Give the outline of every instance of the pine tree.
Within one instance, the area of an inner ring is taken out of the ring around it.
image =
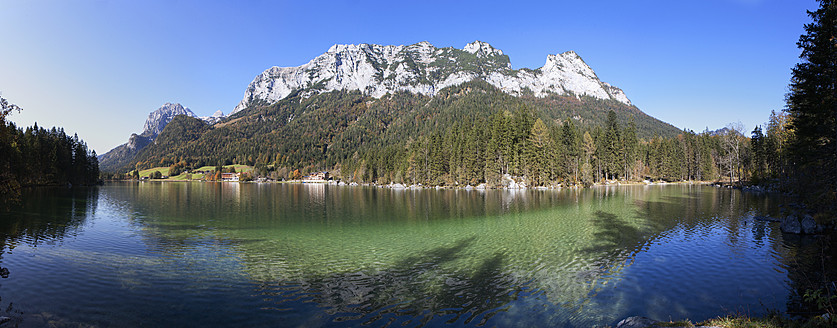
[[[623,149],[622,151],[624,158],[624,173],[626,179],[636,179],[634,171],[636,166],[637,156],[639,146],[639,142],[637,134],[637,128],[633,117],[632,116],[624,132],[622,145]]]
[[[764,178],[767,174],[767,146],[766,139],[762,131],[761,126],[756,126],[751,134],[752,161],[753,163],[753,176],[759,178]]]
[[[615,178],[617,172],[622,171],[623,167],[622,163],[624,159],[622,153],[622,145],[619,127],[615,112],[611,110],[608,112],[602,144],[604,148],[602,152],[602,159],[604,163],[604,168],[606,172],[606,179]]]
[[[786,178],[788,170],[788,161],[787,146],[791,138],[792,134],[788,127],[789,123],[787,114],[783,112],[778,112],[772,111],[768,121],[766,129],[766,156],[771,177],[775,178],[780,177]]]
[[[548,162],[547,155],[552,152],[551,142],[548,129],[541,119],[537,119],[533,125],[529,134],[527,145],[527,159],[526,161],[530,177],[535,185],[542,185],[548,177],[546,175]]]
[[[798,190],[803,194],[810,196],[808,200],[817,205],[834,208],[837,183],[837,110],[837,90],[834,86],[837,82],[837,0],[820,0],[820,9],[808,13],[813,22],[804,26],[805,32],[800,38],[797,44],[802,51],[800,57],[803,61],[794,67],[790,88],[790,92],[787,96],[787,111],[790,115],[791,126],[795,134],[791,156],[795,164]]]
[[[570,119],[567,119],[564,124],[562,130],[562,135],[565,153],[564,160],[566,168],[566,173],[573,173],[573,183],[577,183],[579,180],[579,172],[581,153],[581,138],[578,130]]]

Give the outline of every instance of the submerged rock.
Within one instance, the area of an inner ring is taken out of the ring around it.
[[[629,317],[620,321],[616,326],[616,328],[642,328],[655,326],[657,321],[646,317],[632,316],[634,317]]]
[[[795,215],[791,214],[783,219],[780,226],[782,232],[792,234],[815,234],[822,233],[824,229],[823,225],[817,224],[812,215],[805,215],[800,219]]]
[[[622,320],[616,325],[616,328],[651,328],[672,327],[676,327],[689,328],[693,327],[698,328],[719,328],[721,327],[709,326],[695,326],[686,322],[681,326],[676,325],[672,325],[672,323],[663,322],[644,317],[637,316],[633,316]]]
[[[789,215],[782,220],[780,227],[781,231],[785,233],[796,234],[801,233],[802,229],[800,222],[795,215]]]
[[[806,215],[802,218],[801,223],[802,233],[807,234],[814,234],[822,232],[823,229],[821,225],[817,224],[811,215]]]

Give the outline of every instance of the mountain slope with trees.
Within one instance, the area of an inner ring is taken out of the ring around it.
[[[703,140],[691,132],[681,141],[675,138],[684,132],[644,114],[635,107],[611,100],[562,96],[538,97],[512,96],[483,81],[472,81],[441,90],[433,97],[404,92],[373,99],[356,91],[334,91],[307,97],[300,91],[272,105],[247,109],[211,126],[195,118],[178,116],[163,130],[155,143],[146,147],[124,171],[179,164],[184,168],[239,163],[273,169],[283,177],[298,169],[304,172],[328,170],[346,181],[416,183],[436,185],[499,184],[505,174],[525,178],[530,185],[579,184],[586,173],[593,180],[655,178],[672,180],[708,178],[718,171],[712,157],[721,151],[697,151],[697,139],[706,144],[704,149],[720,143]],[[680,157],[694,159],[687,165],[680,164]],[[585,134],[589,135],[592,144],[583,145]],[[697,154],[685,156],[694,147]]]

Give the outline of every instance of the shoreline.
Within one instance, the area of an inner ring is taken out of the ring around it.
[[[319,181],[289,180],[277,181],[273,180],[269,181],[222,181],[167,179],[152,179],[148,180],[107,180],[104,182],[136,182],[143,183],[147,182],[166,183],[205,182],[252,184],[315,184],[339,186],[354,186],[412,190],[426,189],[447,190],[546,190],[579,189],[587,188],[581,185],[570,185],[566,186],[562,184],[530,187],[522,183],[518,183],[513,180],[510,184],[502,186],[489,186],[483,183],[476,186],[468,185],[457,185],[453,186],[437,185],[424,185],[420,184],[406,185],[398,183],[389,183],[389,184],[346,182],[337,180]],[[724,186],[721,182],[713,181],[687,181],[669,182],[661,181],[653,182],[647,181],[609,181],[602,183],[595,183],[588,188],[624,186],[653,186],[676,185],[710,185],[718,187]],[[743,189],[739,187],[737,189]]]

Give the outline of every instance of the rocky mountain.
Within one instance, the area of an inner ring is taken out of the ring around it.
[[[197,116],[189,109],[184,107],[178,103],[173,104],[171,103],[166,103],[158,109],[150,113],[144,125],[142,135],[153,138],[157,136],[174,117],[178,115],[184,115],[193,117]]]
[[[615,100],[631,107],[631,102],[622,90],[599,80],[594,71],[573,51],[547,56],[544,66],[537,69],[513,69],[507,55],[485,42],[477,41],[467,44],[463,49],[433,47],[428,41],[411,45],[387,46],[366,44],[352,45],[334,45],[325,53],[299,67],[272,67],[256,77],[247,88],[244,97],[231,114],[238,113],[254,106],[269,105],[290,95],[295,91],[304,90],[306,96],[337,90],[346,91],[359,90],[362,94],[377,98],[399,91],[406,91],[422,95],[433,96],[441,89],[477,79],[485,81],[506,93],[517,96],[529,93],[541,98],[551,94],[580,97],[587,96],[604,100]]]
[[[102,170],[108,172],[126,172],[136,167],[146,168],[173,164],[173,159],[182,160],[193,166],[214,165],[224,163],[271,164],[275,167],[330,169],[357,164],[359,158],[378,163],[395,160],[402,166],[412,158],[427,158],[415,147],[437,143],[442,138],[474,141],[480,151],[474,160],[480,163],[490,163],[487,138],[497,138],[498,133],[519,143],[535,120],[541,120],[551,136],[556,138],[569,122],[592,133],[603,124],[612,111],[621,126],[635,126],[638,138],[678,135],[679,129],[645,114],[633,105],[622,90],[599,80],[596,73],[573,51],[547,56],[544,66],[537,69],[513,69],[506,54],[486,43],[477,41],[462,48],[437,48],[426,42],[406,46],[354,45],[336,45],[304,65],[297,67],[272,67],[256,77],[246,90],[244,98],[227,117],[220,111],[208,117],[199,117],[179,104],[167,104],[149,115],[142,134],[133,134],[128,142],[100,157]]]
[[[220,121],[224,118],[226,117],[221,110],[218,110],[210,116],[200,117],[201,120],[205,121],[210,124],[212,124],[216,123]]]
[[[148,145],[152,143],[169,122],[177,115],[185,115],[191,117],[197,117],[192,111],[178,103],[167,103],[162,106],[148,115],[143,127],[143,131],[139,134],[133,133],[129,138],[128,142],[117,147],[98,157],[100,167],[102,171],[108,172],[112,172],[122,167],[135,157],[138,153]],[[208,121],[215,120],[215,115],[204,120]],[[216,113],[221,117],[224,115]]]

